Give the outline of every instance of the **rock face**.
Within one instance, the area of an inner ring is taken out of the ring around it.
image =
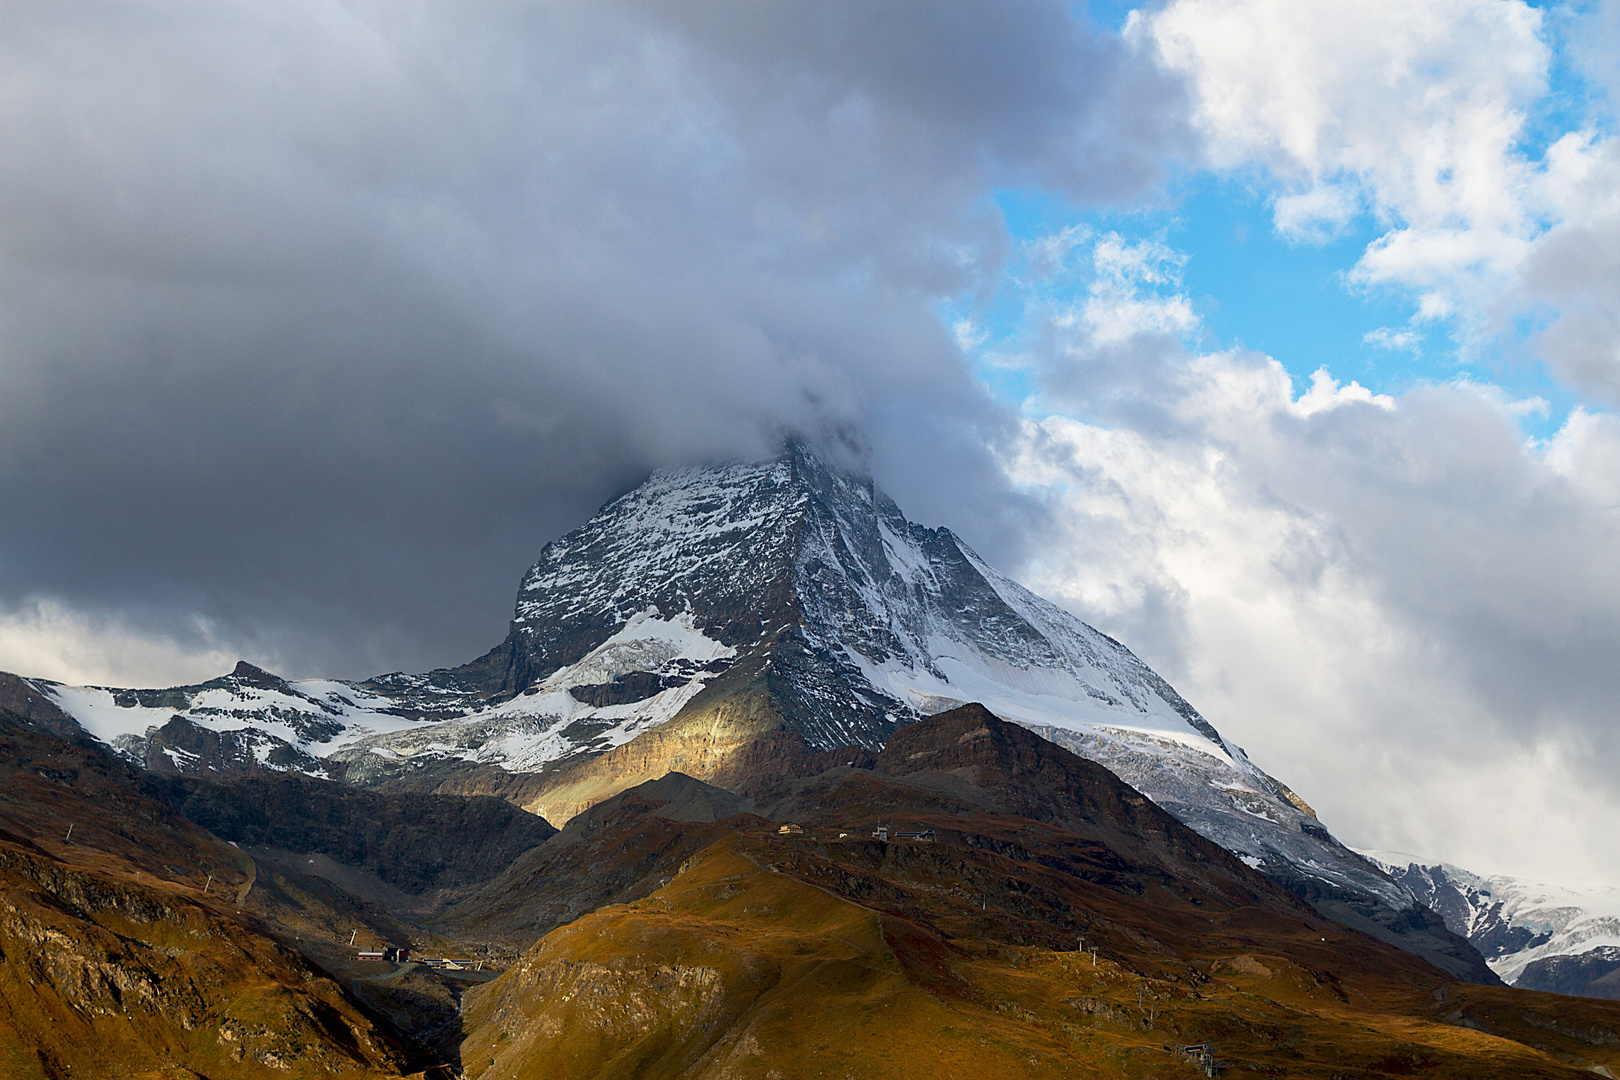
[[[1575,995],[1620,999],[1620,890],[1574,888],[1535,882],[1505,875],[1483,876],[1450,864],[1428,864],[1396,853],[1372,852],[1367,854],[1442,918],[1450,930],[1468,939],[1502,979],[1515,986]]]
[[[1620,1000],[1620,948],[1613,946],[1600,946],[1574,955],[1549,955],[1528,963],[1514,985],[1529,989],[1579,996]]]
[[[61,737],[70,739],[83,735],[79,725],[53,701],[27,680],[9,673],[0,673],[0,709],[9,714],[14,721]]]
[[[1303,801],[1253,763],[1129,649],[996,572],[948,530],[915,525],[867,477],[831,468],[802,446],[792,445],[776,461],[660,472],[542,551],[522,581],[509,633],[499,646],[467,665],[420,675],[394,674],[359,683],[285,681],[244,663],[229,676],[193,687],[139,692],[31,683],[37,693],[134,761],[183,773],[293,770],[395,789],[501,795],[557,823],[629,787],[676,770],[745,795],[838,764],[869,763],[898,727],[972,701],[1108,768],[1191,828],[1336,914],[1399,937],[1450,932],[1418,911],[1410,893],[1336,841]]]

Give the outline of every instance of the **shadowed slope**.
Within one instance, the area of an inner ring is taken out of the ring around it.
[[[961,794],[984,805],[1105,838],[1130,850],[1144,839],[1180,847],[1182,854],[1191,854],[1189,829],[1168,830],[1172,817],[1101,766],[1014,725],[1003,722],[980,705],[968,705],[897,730],[877,762],[881,771]],[[1267,876],[1329,918],[1407,951],[1466,981],[1497,986],[1501,981],[1467,940],[1448,930],[1442,918],[1418,904],[1401,911],[1361,900],[1326,881],[1290,867],[1285,874],[1268,865]],[[1190,837],[1202,845],[1203,857],[1233,867],[1236,858],[1199,837]]]
[[[6,960],[0,979],[0,1072],[9,1077],[177,1076],[250,1077],[398,1075],[404,1057],[346,998],[339,988],[235,911],[254,878],[253,861],[142,794],[131,769],[94,747],[77,746],[49,735],[18,714],[0,712],[0,950]]]
[[[685,859],[733,829],[755,819],[746,814],[754,802],[677,772],[629,789],[577,815],[551,840],[519,857],[506,872],[457,904],[439,924],[451,933],[527,946],[540,936],[604,905],[639,899],[672,879]]]
[[[409,894],[476,885],[498,874],[517,856],[557,833],[549,823],[498,798],[386,793],[291,774],[228,779],[176,778],[164,782],[165,795],[180,815],[226,840],[246,845],[325,855],[346,866],[376,874],[383,881]]]

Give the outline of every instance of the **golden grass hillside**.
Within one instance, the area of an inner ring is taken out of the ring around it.
[[[1452,983],[1437,971],[1360,935],[1257,908],[1187,915],[1111,904],[1095,913],[1102,954],[943,933],[938,924],[967,919],[966,905],[941,893],[949,867],[971,861],[945,845],[897,844],[870,869],[875,841],[827,836],[782,837],[760,822],[717,841],[685,864],[673,881],[634,904],[609,906],[549,934],[501,979],[468,995],[462,1061],[468,1076],[483,1080],[683,1077],[698,1080],[792,1080],[796,1078],[1175,1077],[1202,1071],[1179,1045],[1213,1042],[1223,1076],[1354,1077],[1590,1077],[1596,1069],[1620,1070],[1620,1005]],[[811,863],[840,869],[851,892],[888,893],[890,903],[859,902],[803,874]],[[1005,892],[980,898],[979,918],[1018,927],[999,906],[1020,890],[1011,878]],[[917,873],[928,863],[945,878]]]

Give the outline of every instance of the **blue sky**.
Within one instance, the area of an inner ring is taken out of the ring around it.
[[[1537,325],[1533,318],[1516,325],[1520,332],[1490,341],[1485,349],[1465,352],[1447,322],[1409,325],[1415,308],[1411,294],[1397,287],[1362,287],[1349,279],[1349,271],[1381,233],[1364,214],[1334,237],[1318,242],[1291,240],[1278,234],[1265,188],[1253,178],[1236,178],[1201,172],[1177,180],[1154,207],[1127,211],[1087,209],[1064,205],[1044,193],[1009,189],[998,192],[994,201],[1012,237],[1026,245],[1075,225],[1133,240],[1156,240],[1184,256],[1174,289],[1190,298],[1202,326],[1195,343],[1207,349],[1243,348],[1262,352],[1279,360],[1303,390],[1316,370],[1325,366],[1341,382],[1355,381],[1380,394],[1399,394],[1419,384],[1463,379],[1490,382],[1515,399],[1541,399],[1547,407],[1522,411],[1519,422],[1527,437],[1544,438],[1559,428],[1580,397],[1556,381],[1527,348],[1525,330]],[[1010,278],[981,315],[981,327],[991,342],[1014,343],[1025,328],[1021,285]],[[1013,399],[1028,393],[1030,387],[1016,372],[986,370],[986,382]],[[1368,339],[1383,329],[1412,335],[1412,343],[1387,346]],[[961,315],[970,308],[960,304],[947,310]]]
[[[989,292],[944,304],[986,387],[1029,419],[1042,451],[1022,451],[1016,471],[1031,491],[1072,513],[1061,544],[1038,556],[1029,578],[1150,656],[1247,745],[1265,744],[1329,802],[1352,842],[1564,879],[1620,874],[1620,848],[1594,838],[1595,780],[1578,776],[1614,737],[1613,722],[1568,695],[1609,663],[1588,650],[1616,618],[1609,582],[1620,496],[1620,454],[1611,454],[1620,262],[1616,260],[1614,65],[1620,20],[1614,5],[1386,5],[1360,19],[1343,5],[1176,0],[1142,9],[1128,42],[1186,75],[1205,155],[1175,160],[1144,198],[1098,208],[1036,188],[1000,188],[991,195],[1015,250]],[[1145,258],[1114,280],[1091,257],[1122,249]],[[1506,784],[1520,795],[1520,819],[1477,796]],[[1279,387],[1264,365],[1221,359],[1244,349],[1273,359],[1292,385]],[[1040,275],[1032,262],[1067,234],[1062,271]],[[1125,27],[1130,6],[1103,3],[1090,16],[1108,28]],[[1165,366],[1164,330],[1181,337],[1182,367]],[[1134,414],[1111,408],[1121,390],[1153,408]],[[1066,370],[1098,394],[1054,390]]]
[[[1355,381],[1379,394],[1401,394],[1417,386],[1461,380],[1490,385],[1511,400],[1528,403],[1514,413],[1525,437],[1543,441],[1558,432],[1574,407],[1601,408],[1603,403],[1556,377],[1537,352],[1535,337],[1554,313],[1528,305],[1483,335],[1457,318],[1415,319],[1417,295],[1399,283],[1370,284],[1354,280],[1352,272],[1365,251],[1402,219],[1366,190],[1355,215],[1318,237],[1284,236],[1274,222],[1274,200],[1287,189],[1263,162],[1233,170],[1179,164],[1153,197],[1123,208],[1078,205],[1041,189],[1003,188],[991,198],[1014,241],[1027,245],[1072,227],[1162,243],[1182,257],[1174,284],[1159,287],[1188,297],[1200,323],[1191,345],[1205,350],[1254,349],[1280,361],[1302,390],[1322,366],[1341,382]],[[1602,138],[1614,131],[1614,114],[1602,87],[1594,84],[1570,49],[1570,36],[1590,32],[1595,5],[1525,4],[1542,15],[1540,42],[1548,49],[1542,91],[1519,102],[1520,128],[1512,149],[1517,158],[1534,166],[1558,139],[1580,130]],[[972,316],[982,336],[981,353],[1004,353],[1027,344],[1027,293],[1017,257],[989,303],[964,299],[944,306],[946,320]],[[1034,391],[1025,371],[981,363],[984,381],[1007,400],[1025,400]],[[1139,5],[1101,1],[1088,6],[1091,21],[1117,33]],[[1545,215],[1537,223],[1542,229],[1557,222]]]
[[[1526,437],[1546,438],[1559,428],[1582,397],[1553,378],[1528,345],[1529,332],[1542,324],[1534,313],[1514,323],[1513,332],[1488,339],[1482,348],[1465,350],[1448,322],[1411,324],[1415,306],[1410,292],[1393,286],[1360,286],[1348,278],[1351,268],[1382,232],[1364,215],[1334,237],[1318,242],[1291,240],[1277,233],[1267,193],[1257,182],[1201,172],[1173,183],[1159,206],[1128,211],[1087,209],[1064,205],[1044,193],[1009,189],[997,192],[994,201],[1013,239],[1026,245],[1075,226],[1136,240],[1160,241],[1184,257],[1172,289],[1189,297],[1201,323],[1193,344],[1212,350],[1238,348],[1260,351],[1280,361],[1303,390],[1317,368],[1326,367],[1340,382],[1356,381],[1378,394],[1399,394],[1421,384],[1463,379],[1490,383],[1518,400],[1539,399],[1546,407],[1523,410],[1518,417]],[[1012,275],[978,316],[987,347],[1012,346],[1026,329],[1023,304],[1029,298]],[[985,369],[984,378],[999,393],[1016,400],[1032,389],[1020,373]],[[1375,337],[1381,330],[1412,335],[1410,344],[1381,345]],[[947,305],[946,318],[971,312],[972,303]]]

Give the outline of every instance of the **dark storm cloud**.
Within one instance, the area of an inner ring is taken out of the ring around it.
[[[462,661],[499,637],[517,577],[543,544],[657,465],[767,452],[784,429],[858,431],[884,479],[913,516],[958,526],[992,556],[1013,554],[1020,512],[986,454],[1008,422],[974,382],[935,312],[941,298],[969,294],[994,276],[1004,236],[987,194],[997,185],[1044,185],[1062,197],[1104,201],[1138,194],[1185,141],[1176,89],[1060,4],[881,4],[785,5],[8,4],[0,59],[0,605],[42,596],[278,661],[293,674],[357,674]]]

